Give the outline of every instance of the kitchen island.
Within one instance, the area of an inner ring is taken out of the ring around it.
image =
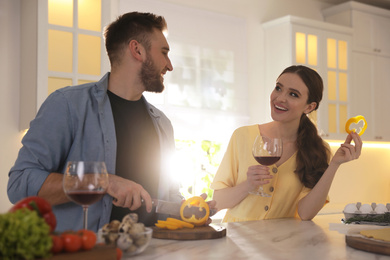
[[[345,240],[345,236],[342,232],[347,226],[341,223],[344,214],[331,214],[327,215],[318,215],[311,221],[301,221],[297,219],[282,219],[242,222],[233,223],[213,224],[226,227],[227,231],[226,237],[216,239],[200,240],[189,240],[181,241],[177,240],[157,239],[153,238],[148,247],[144,252],[137,256],[130,257],[132,259],[167,259],[171,260],[182,259],[202,259],[206,260],[211,259],[270,259],[275,260],[296,259],[331,260],[335,259],[340,260],[381,260],[390,259],[390,256],[371,253],[355,249],[346,245]]]

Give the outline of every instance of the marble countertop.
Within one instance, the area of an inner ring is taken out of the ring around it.
[[[296,259],[304,260],[305,259],[327,260],[334,259],[341,260],[345,259],[362,260],[371,260],[369,259],[381,260],[390,259],[390,256],[376,254],[354,249],[346,245],[345,240],[345,231],[346,225],[341,224],[342,214],[331,214],[329,215],[318,215],[311,221],[301,221],[297,219],[282,219],[216,224],[226,227],[227,231],[226,237],[216,239],[184,241],[161,239],[157,239],[153,238],[150,244],[142,254],[130,258],[133,259],[167,259],[171,260],[182,259],[269,259],[275,260]]]

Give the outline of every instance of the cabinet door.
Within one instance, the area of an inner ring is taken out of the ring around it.
[[[353,26],[354,32],[353,49],[356,51],[362,51],[372,53],[375,47],[374,40],[375,36],[374,32],[375,28],[374,22],[371,15],[361,12],[355,11],[353,13]]]
[[[320,58],[319,51],[321,48],[321,40],[322,34],[321,30],[317,30],[309,27],[299,26],[294,25],[292,30],[293,46],[293,61],[297,64],[302,64],[317,70],[319,69],[321,59]]]
[[[353,112],[352,116],[363,115],[366,119],[368,126],[362,140],[374,140],[374,133],[375,117],[374,106],[375,98],[373,94],[373,90],[375,74],[375,55],[371,55],[366,53],[353,52],[352,62],[353,66],[351,76],[352,74],[352,80],[353,90],[349,93],[351,93],[351,109]]]
[[[326,138],[337,139],[344,139],[345,135],[345,123],[349,115],[349,70],[350,36],[329,31],[300,26],[293,26],[293,51],[294,49],[293,58],[297,64],[303,64],[316,70],[322,77],[324,84],[324,92],[323,99],[319,107],[319,110],[310,116],[317,122],[317,126],[321,135]]]
[[[374,96],[373,104],[374,110],[374,139],[382,141],[390,141],[390,122],[387,107],[389,103],[390,95],[390,75],[389,71],[390,65],[390,58],[383,57],[378,55],[375,60],[374,75],[374,86],[373,84]]]
[[[385,17],[377,16],[357,11],[353,11],[353,16],[354,38],[354,50],[359,51],[368,52],[368,53],[385,55],[390,56],[390,29],[390,19]]]
[[[374,19],[375,36],[375,43],[376,49],[373,49],[381,55],[385,56],[390,57],[390,19],[384,17],[376,16],[372,18]]]
[[[345,129],[345,123],[350,115],[351,111],[350,106],[350,75],[349,77],[350,66],[349,62],[350,36],[325,31],[321,41],[324,45],[323,50],[324,50],[322,59],[324,63],[322,67],[321,73],[324,83],[324,95],[322,103],[320,106],[320,114],[319,127],[323,129],[324,133],[323,133],[327,138],[338,139],[344,139],[346,134]]]
[[[35,1],[23,0],[21,4],[21,65],[21,80],[20,115],[19,126],[21,131],[29,128],[29,123],[35,116],[36,112],[49,94],[61,87],[76,85],[99,80],[104,73],[109,70],[109,63],[105,54],[104,43],[102,35],[104,25],[108,23],[114,14],[114,7],[110,0],[79,1],[75,0],[65,1]]]
[[[385,108],[387,103],[389,102],[390,92],[389,81],[390,83],[390,74],[388,70],[390,66],[390,58],[382,57],[381,56],[355,52],[353,55],[353,64],[354,64],[352,76],[354,89],[351,93],[351,107],[355,114],[351,116],[361,115],[365,116],[368,126],[362,140],[373,141],[390,141],[390,121],[388,116],[388,112]]]

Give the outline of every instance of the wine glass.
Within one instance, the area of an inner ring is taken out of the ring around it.
[[[259,134],[256,138],[253,145],[252,153],[257,162],[263,165],[269,166],[274,164],[281,158],[282,152],[282,138],[270,138]],[[259,195],[264,197],[268,197],[272,196],[263,191],[262,185],[261,185],[253,191],[249,191],[250,194]]]
[[[66,170],[63,177],[63,188],[65,193],[69,199],[83,207],[83,228],[87,230],[88,209],[89,205],[98,202],[106,194],[109,182],[105,162],[81,161],[71,161],[67,163]]]

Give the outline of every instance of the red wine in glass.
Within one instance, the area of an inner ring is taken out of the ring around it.
[[[282,139],[278,138],[270,138],[262,135],[258,135],[255,140],[253,144],[252,151],[253,156],[259,164],[269,166],[274,164],[281,159],[282,151]],[[249,192],[250,194],[259,195],[264,197],[268,197],[272,196],[263,191],[263,187],[260,185],[257,189]]]
[[[254,157],[258,163],[263,164],[261,165],[265,165],[267,166],[275,164],[276,162],[280,160],[280,156],[254,156]]]
[[[71,191],[66,194],[71,200],[80,205],[90,205],[95,203],[101,199],[103,198],[103,196],[107,193],[104,191]]]
[[[78,161],[67,162],[67,167],[63,179],[63,189],[68,198],[74,202],[82,206],[83,210],[83,228],[87,230],[88,209],[89,205],[98,202],[106,194],[108,186],[108,175],[105,164],[104,162]]]

